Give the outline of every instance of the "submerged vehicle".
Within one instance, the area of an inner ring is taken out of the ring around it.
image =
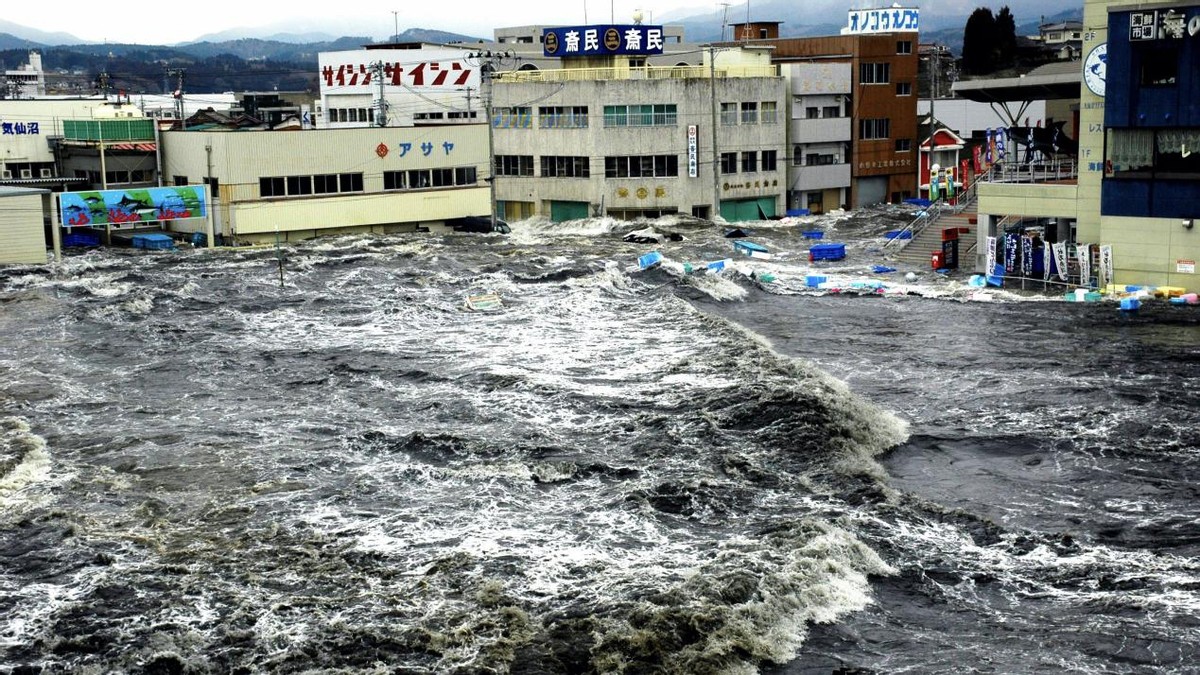
[[[510,226],[505,222],[499,218],[495,219],[495,225],[493,228],[492,219],[487,216],[468,216],[464,217],[451,219],[446,221],[446,224],[457,232],[484,233],[489,233],[494,232],[502,234],[507,234],[511,232]]]

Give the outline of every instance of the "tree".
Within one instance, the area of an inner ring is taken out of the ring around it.
[[[1007,68],[1015,65],[1017,48],[1015,20],[1008,6],[1004,6],[995,17],[995,35],[997,43],[997,58],[996,67],[1001,68]]]
[[[996,19],[989,7],[979,7],[969,17],[964,28],[962,54],[963,69],[965,73],[975,75],[993,72],[996,64],[997,38],[997,30]]]

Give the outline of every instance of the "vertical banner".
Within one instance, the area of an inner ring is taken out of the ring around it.
[[[1079,265],[1080,275],[1080,285],[1085,287],[1090,285],[1091,278],[1090,269],[1090,245],[1086,244],[1079,244],[1076,248],[1076,252]]]
[[[1017,234],[1005,234],[1005,248],[1004,252],[1005,260],[1005,269],[1010,274],[1016,270],[1017,254],[1017,250],[1019,243]]]
[[[1006,141],[1007,129],[997,128],[996,131],[996,161],[998,162],[1003,160],[1006,155]]]
[[[1066,242],[1055,242],[1052,246],[1054,261],[1059,279],[1065,281],[1068,279],[1067,255],[1067,246]]]
[[[1032,278],[1034,269],[1033,238],[1028,236],[1021,237],[1021,267],[1023,276]]]
[[[995,151],[996,147],[995,138],[992,128],[988,128],[986,131],[986,151],[985,160],[988,167],[995,163]]]
[[[940,197],[939,193],[940,171],[935,169],[930,172],[929,187],[929,199],[934,202],[938,201]]]
[[[969,164],[967,158],[960,161],[960,179],[964,189],[969,186],[969,184],[974,180],[968,180]]]
[[[1102,290],[1107,288],[1109,284],[1113,283],[1114,272],[1113,265],[1112,249],[1111,245],[1101,245],[1099,248],[1100,257],[1098,274],[1099,278],[1099,286]]]
[[[994,236],[987,236],[987,242],[985,268],[985,273],[989,275],[995,274],[998,238]]]
[[[1043,280],[1047,281],[1051,278],[1053,262],[1051,246],[1048,242],[1043,242],[1042,250],[1043,254]]]
[[[689,178],[696,178],[698,175],[698,125],[688,125],[687,130],[688,173]]]
[[[947,199],[953,200],[955,196],[955,179],[953,167],[949,167],[942,170],[945,178],[945,190]]]
[[[972,150],[973,167],[976,176],[982,173],[983,169],[981,167],[981,159],[982,149],[980,145],[975,145]]]

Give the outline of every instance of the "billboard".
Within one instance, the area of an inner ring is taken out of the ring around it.
[[[400,50],[396,49],[382,49],[335,52],[323,52],[319,54],[320,87],[322,95],[341,94],[360,94],[377,96],[379,92],[378,75],[382,73],[384,86],[427,91],[435,90],[458,91],[467,88],[479,89],[481,80],[479,66],[468,63],[466,50],[440,49]]]
[[[663,26],[636,25],[599,25],[549,28],[543,29],[543,54],[548,57],[597,56],[620,54],[625,55],[655,55],[663,53],[664,39]]]
[[[206,187],[202,185],[120,190],[108,190],[60,193],[58,199],[63,227],[103,225],[116,225],[173,219],[175,220],[206,217]]]
[[[848,11],[848,20],[847,27],[842,29],[841,33],[845,35],[852,35],[878,33],[919,31],[919,10],[915,8],[906,8],[894,7],[882,9],[852,10]]]

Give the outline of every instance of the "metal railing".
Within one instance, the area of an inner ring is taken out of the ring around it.
[[[538,70],[521,70],[496,73],[493,77],[495,81],[509,83],[591,81],[645,79],[658,80],[681,79],[706,79],[713,75],[717,78],[779,77],[778,67],[774,65],[721,66],[712,72],[708,66],[690,65],[686,66],[664,66],[573,68]]]
[[[1050,161],[1021,163],[1007,161],[994,165],[990,172],[994,175],[989,179],[993,182],[1020,183],[1032,183],[1073,180],[1078,178],[1077,163],[1074,159],[1055,159]]]

